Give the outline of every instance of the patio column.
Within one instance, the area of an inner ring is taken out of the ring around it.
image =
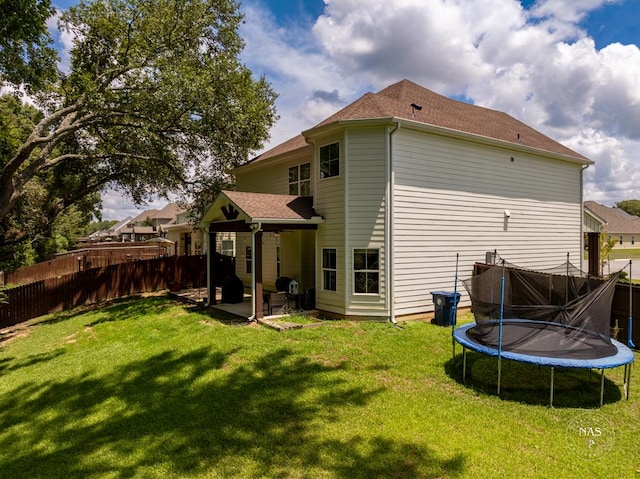
[[[257,319],[262,319],[264,315],[263,310],[263,267],[262,263],[263,251],[262,246],[263,234],[262,230],[255,233],[255,249],[253,257],[255,276],[254,280],[255,282],[254,292],[255,290],[254,307],[255,307],[254,316]]]
[[[216,294],[217,272],[218,267],[216,246],[217,233],[209,231],[208,265],[208,305],[217,305]]]
[[[596,232],[589,232],[588,235],[588,274],[592,276],[601,276],[600,265],[600,233]]]

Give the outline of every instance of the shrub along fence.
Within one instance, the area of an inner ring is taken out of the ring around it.
[[[172,287],[177,283],[182,287],[205,287],[207,281],[206,272],[207,256],[176,256],[117,264],[101,268],[95,268],[58,277],[45,279],[3,291],[8,297],[8,303],[0,305],[0,327],[10,326],[43,315],[97,302],[140,293],[158,291]],[[216,277],[224,277],[229,271],[233,271],[233,258],[219,255],[217,265],[224,272]]]

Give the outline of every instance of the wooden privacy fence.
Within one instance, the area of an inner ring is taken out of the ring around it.
[[[146,292],[158,291],[169,288],[176,280],[183,287],[205,287],[207,281],[206,272],[207,256],[179,256],[124,263],[83,271],[54,278],[49,278],[3,291],[8,297],[8,304],[0,304],[0,327],[10,326],[39,316],[101,301]],[[217,264],[224,272],[223,277],[233,268],[233,258],[218,255]]]
[[[103,247],[96,246],[72,251],[51,260],[42,262],[13,271],[4,272],[4,283],[0,282],[0,285],[4,284],[13,285],[29,283],[40,280],[60,276],[93,268],[98,268],[120,263],[157,258],[166,255],[167,249],[161,246],[145,244],[122,243],[123,246],[110,245]]]

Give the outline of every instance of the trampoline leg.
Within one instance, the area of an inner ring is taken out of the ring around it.
[[[602,407],[604,398],[604,387],[605,375],[605,371],[603,368],[601,371],[601,382],[600,401],[600,407]]]
[[[463,370],[462,374],[463,382],[466,386],[466,348],[463,347],[463,353],[462,351],[463,359]]]
[[[629,364],[625,364],[624,375],[624,385],[625,397],[628,401],[629,397],[630,382],[631,376],[631,368],[632,364],[630,362]]]
[[[550,385],[550,407],[553,407],[554,391],[554,374],[555,368],[551,366]]]
[[[452,335],[452,367],[455,367],[455,340]]]
[[[497,388],[497,395],[500,396],[501,386],[501,358],[498,358],[498,369]]]

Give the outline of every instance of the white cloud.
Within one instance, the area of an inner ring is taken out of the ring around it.
[[[161,209],[170,202],[164,198],[154,197],[144,205],[138,206],[131,203],[127,198],[123,197],[121,192],[112,190],[108,190],[102,194],[102,201],[103,205],[102,212],[103,220],[114,220],[112,219],[122,220],[128,217],[135,217],[144,211],[154,209]]]
[[[585,197],[608,204],[625,199],[640,198],[640,87],[640,51],[636,45],[612,44],[598,50],[593,40],[580,24],[590,13],[615,0],[540,0],[527,11],[518,0],[326,0],[324,13],[316,20],[296,15],[298,23],[292,23],[292,16],[277,22],[265,5],[269,0],[247,0],[240,5],[247,19],[240,32],[247,42],[241,60],[258,75],[264,75],[279,95],[277,106],[280,117],[267,147],[275,145],[314,125],[367,91],[376,91],[405,77],[442,94],[465,97],[480,105],[504,111],[598,162],[585,173]],[[118,212],[118,200],[112,204],[105,201],[105,207]],[[60,37],[68,52],[73,39]]]
[[[306,18],[302,18],[302,24],[289,24],[286,28],[277,24],[275,18],[261,3],[245,2],[242,8],[246,21],[239,31],[247,43],[241,58],[257,76],[264,75],[279,95],[276,104],[280,118],[276,126],[272,129],[267,148],[278,144],[313,126],[348,103],[372,87],[357,71],[348,71],[340,67],[320,46],[311,29],[312,25]]]
[[[67,73],[70,71],[70,52],[74,45],[75,40],[74,36],[67,31],[59,30],[58,23],[63,12],[59,9],[57,9],[55,14],[47,20],[46,25],[57,46],[59,57],[59,61],[58,66],[61,71]]]
[[[528,11],[517,0],[431,0],[392,0],[364,2],[356,0],[325,0],[327,4],[324,14],[316,22],[314,30],[324,54],[340,68],[345,79],[358,76],[378,89],[406,77],[442,94],[464,96],[477,104],[504,111],[597,161],[596,167],[590,168],[586,178],[585,196],[614,201],[640,196],[636,173],[640,150],[640,51],[636,45],[613,44],[597,51],[594,40],[578,25],[590,13],[613,0],[587,0],[576,2],[561,0],[540,0]]]

